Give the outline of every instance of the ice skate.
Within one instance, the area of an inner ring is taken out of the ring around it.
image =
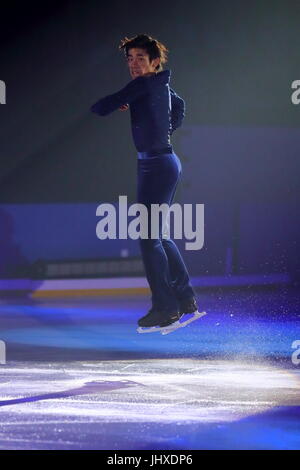
[[[193,313],[191,317],[186,319],[185,314],[181,316],[180,320],[177,321],[169,325],[162,328],[161,329],[161,334],[164,335],[171,333],[177,330],[178,329],[186,326],[192,322],[198,319],[207,314],[205,311],[201,312],[197,311]]]
[[[138,324],[137,333],[150,333],[163,331],[167,326],[175,325],[178,321],[180,317],[180,313],[178,312],[170,313],[160,312],[152,308],[149,311],[147,315],[138,320]]]
[[[198,306],[196,300],[193,298],[189,300],[180,304],[179,316],[179,320],[174,323],[167,326],[161,329],[161,334],[164,335],[168,334],[178,329],[186,326],[192,322],[200,318],[205,315],[206,315],[206,311],[200,312],[198,310]]]

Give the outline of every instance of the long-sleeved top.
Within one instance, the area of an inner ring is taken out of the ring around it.
[[[147,76],[140,76],[134,79],[118,92],[104,97],[99,100],[91,107],[91,111],[101,116],[105,116],[114,111],[124,104],[129,104],[131,116],[131,122],[132,134],[135,146],[139,153],[153,154],[170,153],[173,151],[170,140],[170,136],[182,123],[185,113],[185,103],[169,85],[171,72],[170,70],[164,70],[153,75]]]

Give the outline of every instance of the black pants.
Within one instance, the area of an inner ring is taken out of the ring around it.
[[[140,238],[140,246],[147,279],[152,293],[152,307],[160,311],[168,312],[173,312],[178,310],[179,303],[194,297],[195,293],[191,285],[188,272],[183,260],[177,247],[173,240],[162,237],[165,227],[165,221],[161,220],[159,226],[159,236],[152,240],[150,228],[148,239],[144,239]],[[181,163],[175,152],[137,160],[138,170],[138,196],[137,194],[138,203],[144,204],[148,210],[148,226],[151,227],[151,204],[161,204],[166,203],[171,206],[182,171]]]

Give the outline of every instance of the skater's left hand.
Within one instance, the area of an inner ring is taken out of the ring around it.
[[[128,104],[125,104],[120,107],[119,108],[120,111],[124,111],[128,110],[129,106]]]

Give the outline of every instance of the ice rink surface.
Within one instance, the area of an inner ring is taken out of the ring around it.
[[[292,344],[300,338],[300,296],[297,292],[281,289],[276,291],[204,293],[198,295],[199,307],[207,311],[207,315],[188,326],[166,336],[157,333],[140,335],[136,332],[136,320],[149,309],[149,299],[142,297],[117,297],[40,300],[27,298],[1,300],[0,307],[1,328],[0,339],[6,343],[6,364],[0,366],[0,449],[107,449],[111,450],[132,449],[300,449],[300,364],[295,363],[295,349]]]

